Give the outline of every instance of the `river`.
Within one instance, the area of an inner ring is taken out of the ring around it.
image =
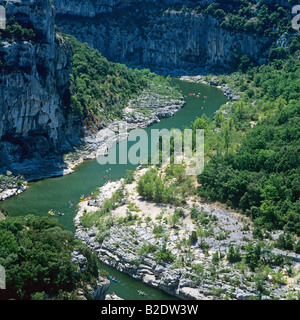
[[[59,222],[67,229],[73,232],[75,231],[73,220],[76,213],[76,207],[79,202],[82,195],[88,196],[95,188],[103,185],[106,181],[103,177],[110,180],[118,180],[125,176],[126,170],[135,168],[136,166],[130,164],[113,166],[110,171],[110,165],[99,165],[96,160],[86,161],[77,167],[74,173],[65,176],[40,180],[40,181],[29,183],[26,191],[19,195],[8,199],[1,204],[9,213],[12,216],[23,216],[28,214],[32,214],[40,216],[49,216],[48,211],[52,209],[60,212],[65,215],[58,217]],[[226,103],[227,99],[220,90],[212,86],[187,82],[174,79],[174,83],[179,85],[182,92],[185,97],[186,105],[172,117],[167,119],[163,119],[158,123],[145,130],[158,129],[166,129],[177,128],[181,130],[184,126],[189,126],[197,117],[201,117],[204,113],[209,117],[213,117],[214,112],[219,109],[222,104]],[[115,292],[119,296],[125,299],[130,300],[146,299],[157,300],[176,299],[161,291],[146,285],[140,281],[136,281],[129,276],[115,270],[100,263],[100,268],[106,270],[119,279],[118,283],[111,282],[109,293]],[[146,292],[148,296],[142,297],[137,294],[137,290],[141,290]],[[200,93],[200,97],[190,96],[189,93]]]

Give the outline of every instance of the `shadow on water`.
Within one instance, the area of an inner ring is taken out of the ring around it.
[[[112,294],[114,293],[119,297],[128,300],[179,300],[179,299],[168,294],[162,291],[152,287],[138,280],[133,279],[132,277],[117,270],[100,262],[99,263],[99,269],[105,270],[112,276],[117,279],[118,282],[110,281],[110,286],[108,294]],[[142,291],[147,295],[140,295],[138,291]]]

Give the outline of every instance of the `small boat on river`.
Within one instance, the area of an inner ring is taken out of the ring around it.
[[[110,279],[115,282],[118,282],[116,278],[112,276],[109,276]]]

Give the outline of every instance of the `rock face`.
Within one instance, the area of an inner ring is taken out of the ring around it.
[[[69,86],[69,75],[71,71],[71,52],[68,47],[61,44],[56,40],[55,25],[55,10],[48,0],[42,1],[37,5],[32,5],[31,1],[25,0],[20,2],[8,2],[6,6],[7,18],[15,16],[15,21],[22,25],[26,20],[26,24],[31,26],[36,36],[33,41],[8,41],[4,39],[0,48],[0,54],[6,67],[0,74],[0,167],[10,162],[18,161],[25,154],[30,156],[38,154],[42,156],[50,150],[65,149],[68,145],[67,139],[72,131],[72,119],[66,118],[63,112],[63,99],[66,91]]]
[[[59,7],[60,11],[66,14],[70,14],[69,13],[77,15],[89,17],[93,17],[100,12],[108,12],[112,11],[112,7],[113,7],[125,1],[121,0],[112,0],[92,1],[94,0],[80,1],[74,0],[66,1],[62,0],[64,1],[57,1],[56,3],[56,7]]]
[[[93,300],[105,300],[107,292],[109,289],[110,285],[110,281],[107,279],[103,278],[99,276],[97,279],[96,283],[92,285],[88,284],[88,286],[89,292]],[[78,265],[79,267],[80,272],[84,272],[88,269],[88,265],[87,258],[78,251],[76,250],[72,252],[72,262]],[[78,294],[83,300],[87,300],[84,294],[81,290],[79,290]]]
[[[75,147],[87,143],[88,152],[96,149],[103,140],[102,132],[97,133],[96,142],[80,125],[80,121],[64,111],[64,106],[70,99],[70,89],[69,76],[72,72],[72,53],[70,47],[60,35],[55,33],[55,10],[49,0],[44,0],[37,3],[27,0],[6,2],[6,13],[7,19],[14,17],[14,21],[19,23],[22,27],[32,29],[35,36],[30,40],[26,41],[21,37],[10,37],[6,35],[0,43],[0,173],[10,169],[15,174],[23,174],[26,180],[32,180],[56,175],[60,175],[72,172],[61,155],[65,151],[73,151]],[[171,116],[184,105],[183,99],[170,99],[164,94],[164,100],[159,96],[141,96],[127,111],[125,120],[134,128],[140,126],[144,127],[156,122],[161,118]],[[127,2],[108,0],[99,2],[90,1],[79,3],[75,1],[62,2],[61,11],[93,16],[93,7],[98,12],[107,12],[114,6]]]
[[[55,0],[54,4],[58,13],[57,23],[64,32],[74,35],[81,41],[85,41],[92,47],[99,50],[106,57],[111,60],[135,64],[173,68],[213,66],[227,66],[234,51],[238,50],[254,59],[263,61],[267,53],[266,47],[268,47],[269,39],[256,38],[248,34],[238,34],[227,31],[221,28],[217,20],[207,15],[178,11],[166,10],[171,3],[167,1],[111,1],[108,11],[107,1],[82,1],[76,0],[68,1]]]

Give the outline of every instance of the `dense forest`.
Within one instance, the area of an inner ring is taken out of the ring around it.
[[[292,27],[290,23],[290,9],[286,7],[283,7],[276,3],[270,4],[265,1],[247,0],[232,0],[226,1],[218,0],[208,4],[202,1],[195,1],[193,5],[174,6],[173,9],[181,10],[185,12],[189,12],[193,11],[199,14],[210,15],[216,18],[220,22],[220,26],[225,29],[230,31],[251,33],[261,36],[276,36],[280,35],[284,32],[292,31]],[[296,5],[297,1],[289,0],[288,2],[292,5]]]
[[[39,217],[31,216],[13,218],[8,217],[4,220],[0,221],[0,264],[6,269],[6,290],[0,290],[0,299],[31,299],[35,300],[44,299],[72,299],[72,293],[77,288],[85,288],[86,284],[95,282],[98,275],[97,263],[95,257],[87,247],[81,245],[79,241],[74,239],[74,235],[69,231],[64,230],[58,222],[47,217]],[[79,272],[79,266],[72,263],[71,258],[72,251],[77,249],[87,258],[88,264],[88,268],[83,272]]]
[[[199,194],[205,198],[213,201],[218,200],[241,210],[253,219],[258,228],[263,227],[269,230],[274,229],[281,229],[300,235],[300,177],[299,164],[300,138],[299,134],[300,112],[299,103],[300,99],[299,44],[299,34],[292,42],[289,48],[279,48],[270,51],[270,63],[258,67],[250,68],[244,73],[231,75],[235,80],[235,85],[245,92],[241,100],[232,104],[226,114],[226,118],[220,111],[216,116],[213,122],[209,124],[205,121],[195,120],[194,127],[206,129],[207,139],[211,148],[209,152],[216,149],[216,153],[210,155],[203,174],[197,178],[200,184]],[[210,131],[214,126],[220,128],[220,132]],[[222,143],[215,144],[217,135]]]
[[[204,115],[197,119],[190,125],[194,132],[198,129],[205,129],[205,156],[206,162],[203,174],[198,176],[198,194],[204,199],[210,201],[219,201],[251,217],[255,224],[255,236],[263,239],[264,231],[279,230],[284,230],[284,235],[279,239],[277,246],[283,249],[290,249],[300,252],[299,243],[294,236],[300,236],[300,162],[299,158],[300,144],[300,109],[299,105],[300,97],[300,89],[299,34],[293,38],[288,48],[279,47],[271,50],[269,56],[269,62],[261,66],[249,66],[243,73],[245,65],[242,61],[238,66],[239,72],[235,72],[227,76],[217,76],[221,84],[227,83],[238,91],[243,93],[239,101],[230,102],[223,106],[211,120]],[[141,177],[138,182],[138,190],[141,196],[160,202],[169,202],[180,201],[179,193],[181,192],[178,186],[182,186],[183,190],[188,181],[181,180],[178,166],[176,175],[169,175],[169,171],[177,167],[173,165],[165,170],[164,179],[153,170]],[[169,183],[168,177],[174,178],[178,178],[174,184]],[[185,199],[186,193],[182,191],[184,196],[180,199]],[[191,195],[192,188],[187,187]],[[210,74],[206,79],[211,79]]]

